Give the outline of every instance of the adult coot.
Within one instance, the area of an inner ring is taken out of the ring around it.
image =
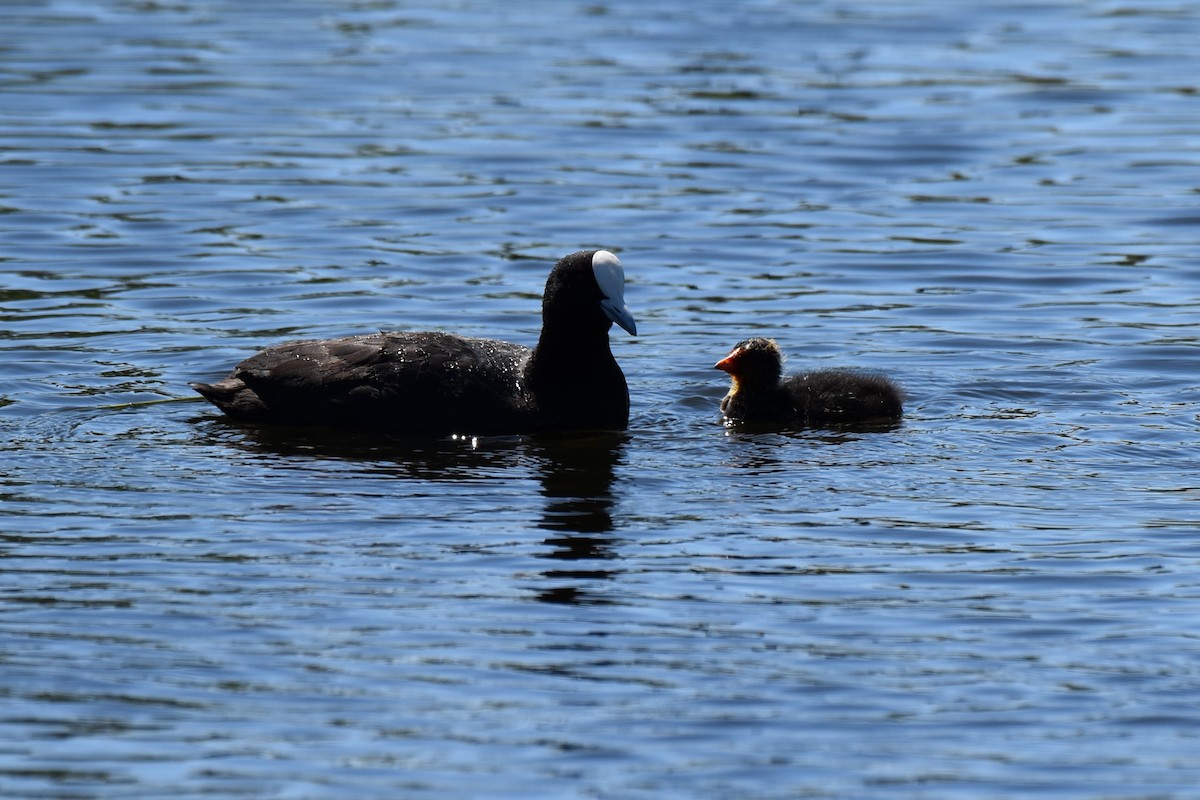
[[[754,423],[795,423],[814,426],[895,420],[901,416],[903,393],[890,379],[881,375],[846,369],[824,369],[782,378],[783,354],[774,339],[750,338],[737,344],[727,356],[716,363],[714,367],[731,374],[731,388],[719,405],[726,420]]]
[[[608,333],[613,321],[634,336],[637,326],[624,300],[624,273],[618,257],[606,250],[581,251],[561,259],[550,272],[543,296],[541,337],[533,350],[515,343],[435,332],[386,332],[335,339],[291,342],[268,348],[240,363],[227,378],[211,384],[191,383],[194,389],[231,417],[258,422],[363,427],[419,435],[523,433],[546,430],[587,429],[624,429],[628,424],[629,398],[626,381],[609,348]]]

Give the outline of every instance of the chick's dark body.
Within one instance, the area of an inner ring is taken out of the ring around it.
[[[782,377],[783,355],[774,339],[754,338],[738,343],[727,357],[715,365],[731,375],[731,388],[721,402],[720,409],[727,420],[735,422],[760,423],[791,423],[814,426],[857,423],[899,419],[903,412],[903,392],[887,376],[853,369],[824,369]]]

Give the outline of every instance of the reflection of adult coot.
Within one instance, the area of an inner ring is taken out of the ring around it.
[[[616,465],[623,456],[626,435],[619,433],[600,434],[584,436],[542,436],[531,439],[528,444],[537,461],[542,492],[547,504],[539,527],[549,530],[570,533],[607,533],[613,529],[612,511],[614,503],[613,488]]]
[[[783,355],[776,342],[766,338],[752,338],[739,343],[715,367],[731,374],[731,388],[719,406],[727,421],[754,423],[795,423],[814,426],[896,420],[901,417],[903,393],[888,377],[876,374],[844,369],[823,369],[782,378]]]
[[[529,445],[538,462],[543,495],[546,503],[539,526],[549,533],[543,543],[549,548],[540,556],[558,563],[541,574],[546,582],[537,585],[537,598],[543,602],[573,604],[606,602],[597,592],[599,581],[609,581],[622,570],[612,533],[613,527],[615,466],[623,459],[625,433],[602,433],[588,436],[542,436],[531,439]]]
[[[192,383],[193,388],[231,417],[259,422],[364,427],[416,435],[525,433],[544,430],[624,429],[628,424],[629,398],[626,381],[609,348],[608,333],[613,321],[635,336],[636,324],[624,301],[624,273],[618,258],[606,250],[577,252],[560,260],[549,274],[543,298],[543,327],[535,349],[500,340],[472,338],[437,332],[389,332],[336,339],[293,342],[269,348],[241,362],[227,378],[211,384]]]

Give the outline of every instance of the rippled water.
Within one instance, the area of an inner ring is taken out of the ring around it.
[[[347,797],[1161,798],[1195,796],[1200,742],[1200,544],[1196,359],[1200,312],[1200,88],[1195,54],[1200,11],[1184,3],[856,2],[311,2],[27,2],[0,7],[0,515],[0,794],[6,797]],[[215,378],[259,346],[288,338],[427,327],[533,343],[542,281],[557,256],[590,246],[621,253],[640,337],[611,337],[632,389],[633,423],[624,435],[417,442],[235,426],[191,396],[185,382]],[[724,383],[711,364],[749,334],[776,336],[797,367],[855,365],[889,371],[910,393],[906,422],[891,431],[727,432],[715,418]]]

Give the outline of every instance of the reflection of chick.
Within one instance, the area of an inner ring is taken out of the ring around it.
[[[728,355],[714,366],[730,374],[732,386],[719,407],[729,421],[797,423],[806,425],[847,424],[898,419],[902,413],[903,392],[886,376],[845,369],[827,369],[794,375],[781,379],[783,355],[776,341],[766,338],[753,338],[738,343]]]

